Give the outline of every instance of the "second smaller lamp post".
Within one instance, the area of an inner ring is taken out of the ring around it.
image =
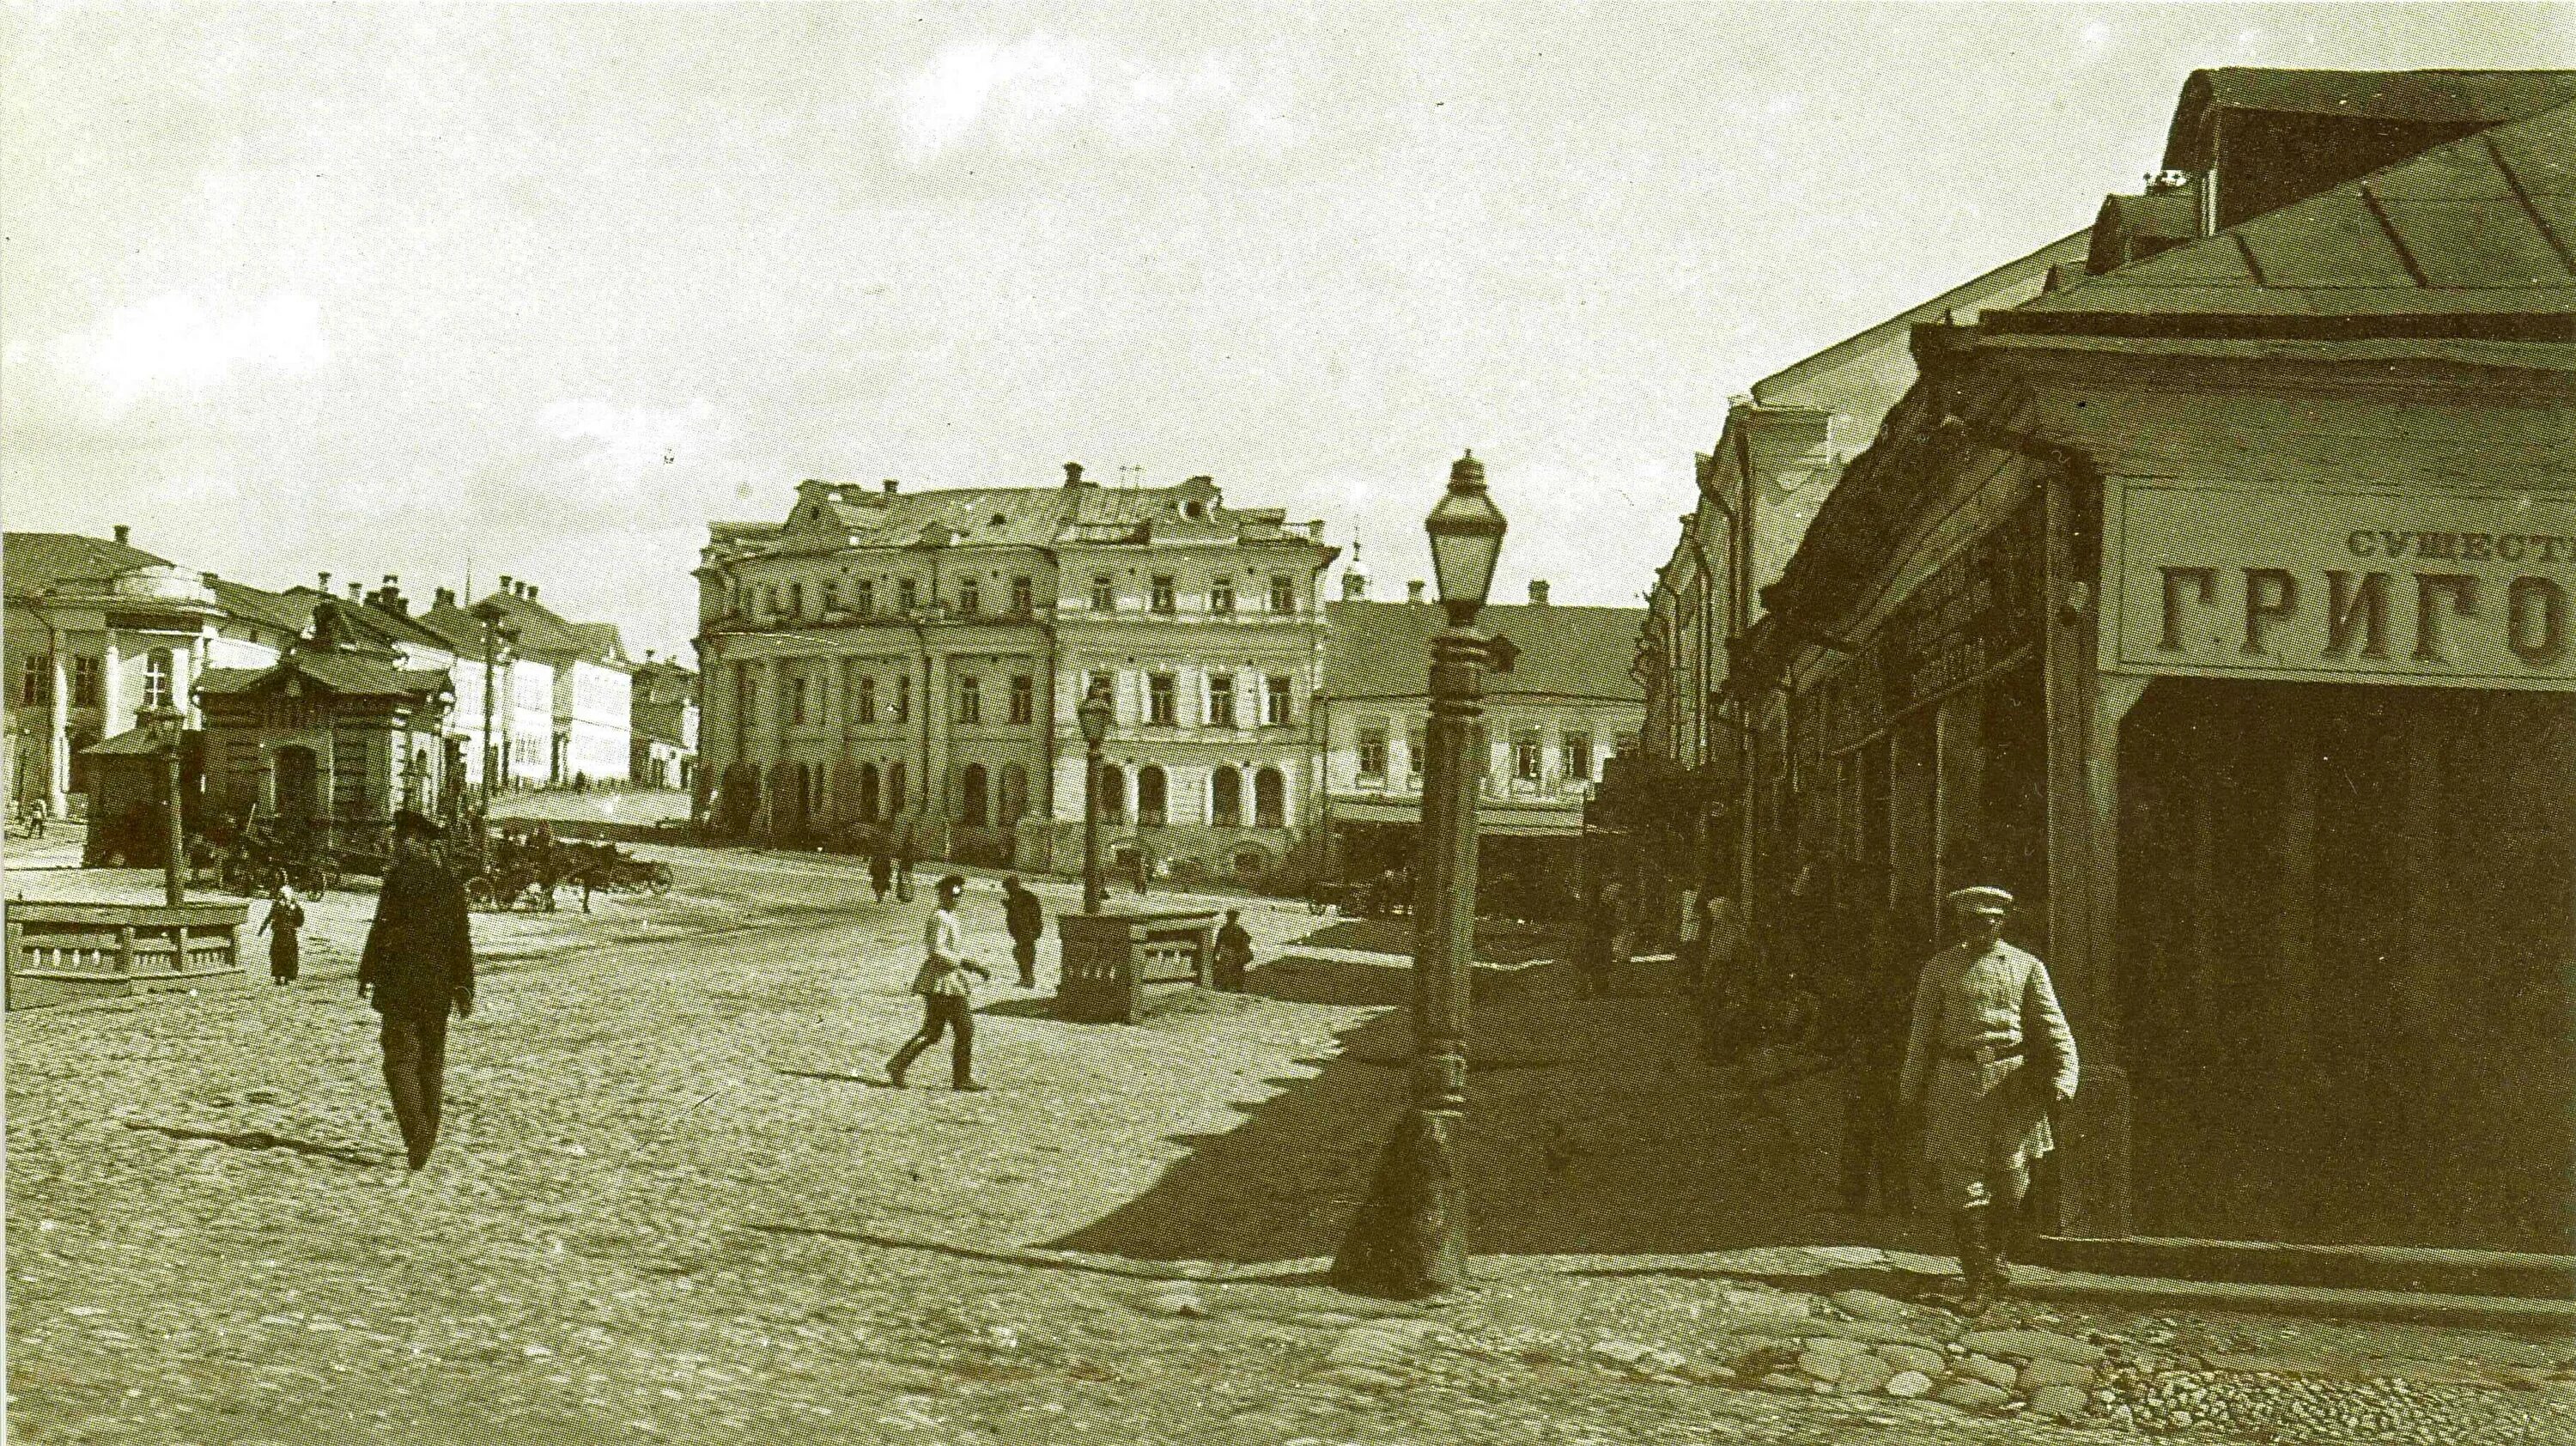
[[[1452,466],[1447,491],[1425,521],[1447,624],[1430,642],[1429,711],[1420,829],[1412,1015],[1416,1038],[1410,1105],[1381,1152],[1368,1197],[1352,1219],[1331,1273],[1332,1284],[1349,1293],[1392,1299],[1420,1299],[1453,1290],[1466,1281],[1465,1203],[1453,1153],[1465,1112],[1466,1046],[1477,879],[1477,790],[1482,768],[1470,751],[1481,709],[1481,679],[1494,644],[1473,626],[1486,601],[1507,523],[1487,494],[1482,465],[1468,452]]]
[[[1084,799],[1084,878],[1083,913],[1100,914],[1104,895],[1099,856],[1099,837],[1101,765],[1102,748],[1112,721],[1112,704],[1107,692],[1095,689],[1078,705],[1077,714],[1086,749]]]

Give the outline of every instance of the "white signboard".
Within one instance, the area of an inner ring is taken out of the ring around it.
[[[2265,491],[2163,480],[2114,479],[2106,486],[2101,667],[2112,672],[2521,689],[2576,689],[2576,488],[2429,494],[2360,487],[2286,487]]]

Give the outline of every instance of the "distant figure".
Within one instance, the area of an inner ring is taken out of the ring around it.
[[[1613,976],[1627,954],[1625,887],[1615,880],[1604,885],[1596,897],[1587,925],[1580,957],[1583,991],[1587,997],[1604,997],[1611,992]]]
[[[869,877],[876,901],[880,905],[885,902],[892,886],[893,876],[893,860],[881,843],[872,856],[869,865]]]
[[[1134,853],[1134,891],[1139,897],[1148,895],[1152,870],[1151,857],[1144,848],[1140,847]]]
[[[1240,922],[1240,909],[1230,909],[1225,911],[1225,922],[1216,935],[1214,958],[1215,987],[1222,991],[1242,992],[1246,985],[1246,976],[1254,955],[1250,935]]]
[[[925,958],[911,987],[924,1001],[924,1021],[921,1028],[887,1064],[888,1081],[896,1089],[906,1088],[905,1075],[912,1063],[947,1031],[952,1035],[952,1090],[979,1091],[987,1088],[974,1080],[972,1068],[972,977],[990,980],[990,971],[962,954],[961,929],[955,910],[967,883],[961,875],[950,874],[936,884],[937,906],[925,924]]]
[[[914,895],[915,846],[908,828],[898,844],[895,876],[896,896],[899,902],[910,902]]]
[[[269,956],[273,983],[282,986],[293,983],[300,974],[300,931],[307,915],[293,886],[281,883],[274,891],[271,905],[258,931],[270,935]]]
[[[380,1014],[384,1074],[413,1171],[424,1167],[437,1137],[443,1091],[444,1048],[449,1014],[471,1017],[475,982],[469,918],[464,892],[451,873],[431,859],[428,848],[437,836],[436,824],[413,810],[401,810],[394,821],[395,854],[384,875],[377,909],[359,965],[358,991]]]
[[[1021,988],[1037,988],[1036,965],[1037,948],[1044,931],[1044,913],[1040,900],[1013,875],[1004,880],[1006,926],[1013,941],[1013,954],[1019,977],[1018,982]]]
[[[1919,976],[1900,1082],[1900,1106],[1924,1117],[1925,1151],[1951,1215],[1970,1313],[1981,1310],[2007,1287],[2031,1160],[2054,1148],[2049,1111],[2073,1098],[2078,1084],[2075,1042],[2040,959],[2000,939],[2014,898],[2003,889],[1971,886],[1948,894],[1960,941],[1936,954]]]

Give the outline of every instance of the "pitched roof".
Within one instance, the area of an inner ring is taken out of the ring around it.
[[[219,603],[230,613],[290,634],[301,634],[309,624],[313,598],[271,592],[221,578],[210,578],[207,584]]]
[[[586,661],[616,663],[622,661],[622,644],[615,624],[573,623],[539,603],[511,592],[496,591],[482,601],[498,605],[505,617],[505,625],[517,630],[520,653],[569,657]],[[460,655],[481,656],[482,625],[469,608],[443,603],[412,620],[433,632]]]
[[[1510,673],[1487,675],[1486,695],[1545,695],[1642,702],[1642,686],[1630,671],[1637,636],[1646,616],[1645,609],[1541,605],[1486,606],[1478,621],[1482,630],[1507,637],[1520,652]],[[1334,698],[1425,696],[1429,642],[1446,620],[1436,603],[1348,602],[1328,603],[1323,692]]]
[[[2195,71],[2184,85],[2170,129],[2163,166],[2171,170],[2199,171],[2207,168],[2205,117],[2215,109],[2378,119],[2433,124],[2486,126],[2521,119],[2576,98],[2576,71],[2419,70],[2386,72],[2257,68],[2216,68]]]
[[[847,547],[892,548],[945,544],[1050,547],[1061,543],[1171,541],[1306,541],[1304,534],[1290,530],[1281,509],[1225,507],[1212,481],[1196,478],[1170,487],[1116,488],[1097,485],[1030,487],[967,487],[889,493],[848,483],[806,482],[786,523],[773,528],[744,523],[710,523],[710,539],[714,544],[783,552],[838,551]]]
[[[2442,146],[2198,241],[2079,282],[1983,321],[1993,331],[2084,331],[2109,318],[2254,318],[2433,334],[2509,331],[2542,339],[2576,338],[2576,155],[2576,101]]]
[[[77,534],[11,531],[0,537],[0,570],[5,570],[9,588],[19,591],[35,591],[67,579],[104,579],[140,566],[171,566],[169,560],[114,541]]]
[[[333,692],[353,696],[428,697],[453,686],[445,669],[405,669],[368,656],[347,653],[291,651],[274,666],[261,669],[207,669],[193,685],[198,692],[219,696],[252,692],[293,674],[308,678]]]

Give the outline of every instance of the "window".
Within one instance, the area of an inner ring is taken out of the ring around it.
[[[1154,575],[1151,579],[1150,606],[1152,611],[1159,614],[1173,614],[1176,610],[1176,581],[1173,575]]]
[[[788,605],[787,612],[790,617],[802,618],[804,614],[804,591],[801,582],[789,584],[788,593]]]
[[[1212,821],[1216,826],[1235,827],[1242,824],[1242,804],[1241,775],[1236,768],[1221,766],[1213,771],[1210,782]]]
[[[910,578],[898,579],[896,610],[901,613],[912,613],[918,609],[919,601],[917,580]]]
[[[975,724],[981,722],[980,678],[970,675],[959,677],[956,701],[956,721],[961,724]]]
[[[1231,728],[1236,727],[1235,680],[1232,674],[1220,672],[1211,674],[1208,680],[1207,722],[1209,726]]]
[[[1358,774],[1364,778],[1383,778],[1387,770],[1388,754],[1388,733],[1383,724],[1361,728],[1358,737]]]
[[[873,580],[862,579],[856,582],[853,588],[853,610],[861,616],[872,616],[875,611],[875,585]]]
[[[1276,828],[1284,827],[1284,777],[1277,768],[1264,766],[1255,776],[1255,827]]]
[[[16,706],[25,707],[48,705],[52,700],[51,676],[52,656],[47,653],[32,653],[23,657],[16,695]]]
[[[1414,720],[1408,726],[1407,734],[1408,766],[1407,772],[1411,779],[1418,781],[1423,771],[1426,753],[1427,725],[1423,720]]]
[[[1234,583],[1232,577],[1219,577],[1212,580],[1210,590],[1210,612],[1219,615],[1231,615],[1235,609]]]
[[[999,794],[999,806],[995,821],[998,826],[1009,827],[1027,813],[1028,788],[1027,771],[1023,765],[1015,762],[1003,765]]]
[[[1173,674],[1158,673],[1149,676],[1147,722],[1152,725],[1169,726],[1176,724],[1175,688],[1177,683]]]
[[[1639,747],[1639,734],[1632,732],[1621,732],[1614,736],[1614,754],[1633,754]]]
[[[897,675],[892,710],[892,721],[899,724],[908,722],[911,703],[911,679],[909,673]]]
[[[71,694],[70,707],[101,707],[103,687],[103,660],[96,656],[75,655],[71,660],[70,681]]]
[[[169,708],[172,704],[173,668],[173,655],[168,649],[155,649],[147,655],[144,679],[143,706],[147,708]]]
[[[877,765],[872,762],[859,766],[858,808],[860,822],[873,823],[878,820],[880,808],[880,779]]]
[[[789,676],[786,680],[789,704],[790,720],[793,724],[802,725],[808,721],[807,690],[808,679],[800,674]]]
[[[1565,777],[1576,780],[1590,780],[1593,775],[1593,739],[1587,732],[1566,735],[1563,746]]]
[[[837,583],[830,581],[826,581],[820,584],[820,599],[819,606],[822,613],[829,614],[839,610],[840,606]]]
[[[1287,675],[1270,675],[1265,679],[1263,721],[1266,726],[1286,726],[1291,722],[1290,679]]]
[[[1033,611],[1034,602],[1033,579],[1026,576],[1018,576],[1011,579],[1009,607],[1012,615],[1025,616]]]
[[[894,762],[887,766],[885,777],[886,806],[889,817],[900,815],[904,812],[906,804],[906,773],[904,763]]]
[[[1115,604],[1114,580],[1110,574],[1103,573],[1094,575],[1091,585],[1090,607],[1093,611],[1106,612],[1114,610]]]
[[[1161,826],[1167,822],[1167,784],[1165,772],[1159,765],[1148,765],[1139,770],[1137,781],[1137,814],[1140,825]]]
[[[863,675],[856,680],[855,722],[862,725],[873,725],[876,721],[876,681],[874,677]]]
[[[1275,613],[1294,613],[1297,604],[1295,583],[1292,577],[1283,574],[1272,576],[1269,586],[1269,609]]]
[[[971,617],[980,614],[980,583],[972,577],[960,580],[957,592],[957,604],[960,614]]]
[[[1124,774],[1118,765],[1104,764],[1099,768],[1098,783],[1100,801],[1099,814],[1103,821],[1117,823],[1124,822],[1126,811]]]
[[[1034,677],[1029,675],[1019,675],[1012,678],[1009,705],[1009,722],[1017,726],[1032,723],[1034,714]]]
[[[1541,781],[1543,773],[1543,744],[1540,729],[1524,728],[1513,731],[1512,740],[1512,765],[1514,778],[1519,781],[1534,784]]]

